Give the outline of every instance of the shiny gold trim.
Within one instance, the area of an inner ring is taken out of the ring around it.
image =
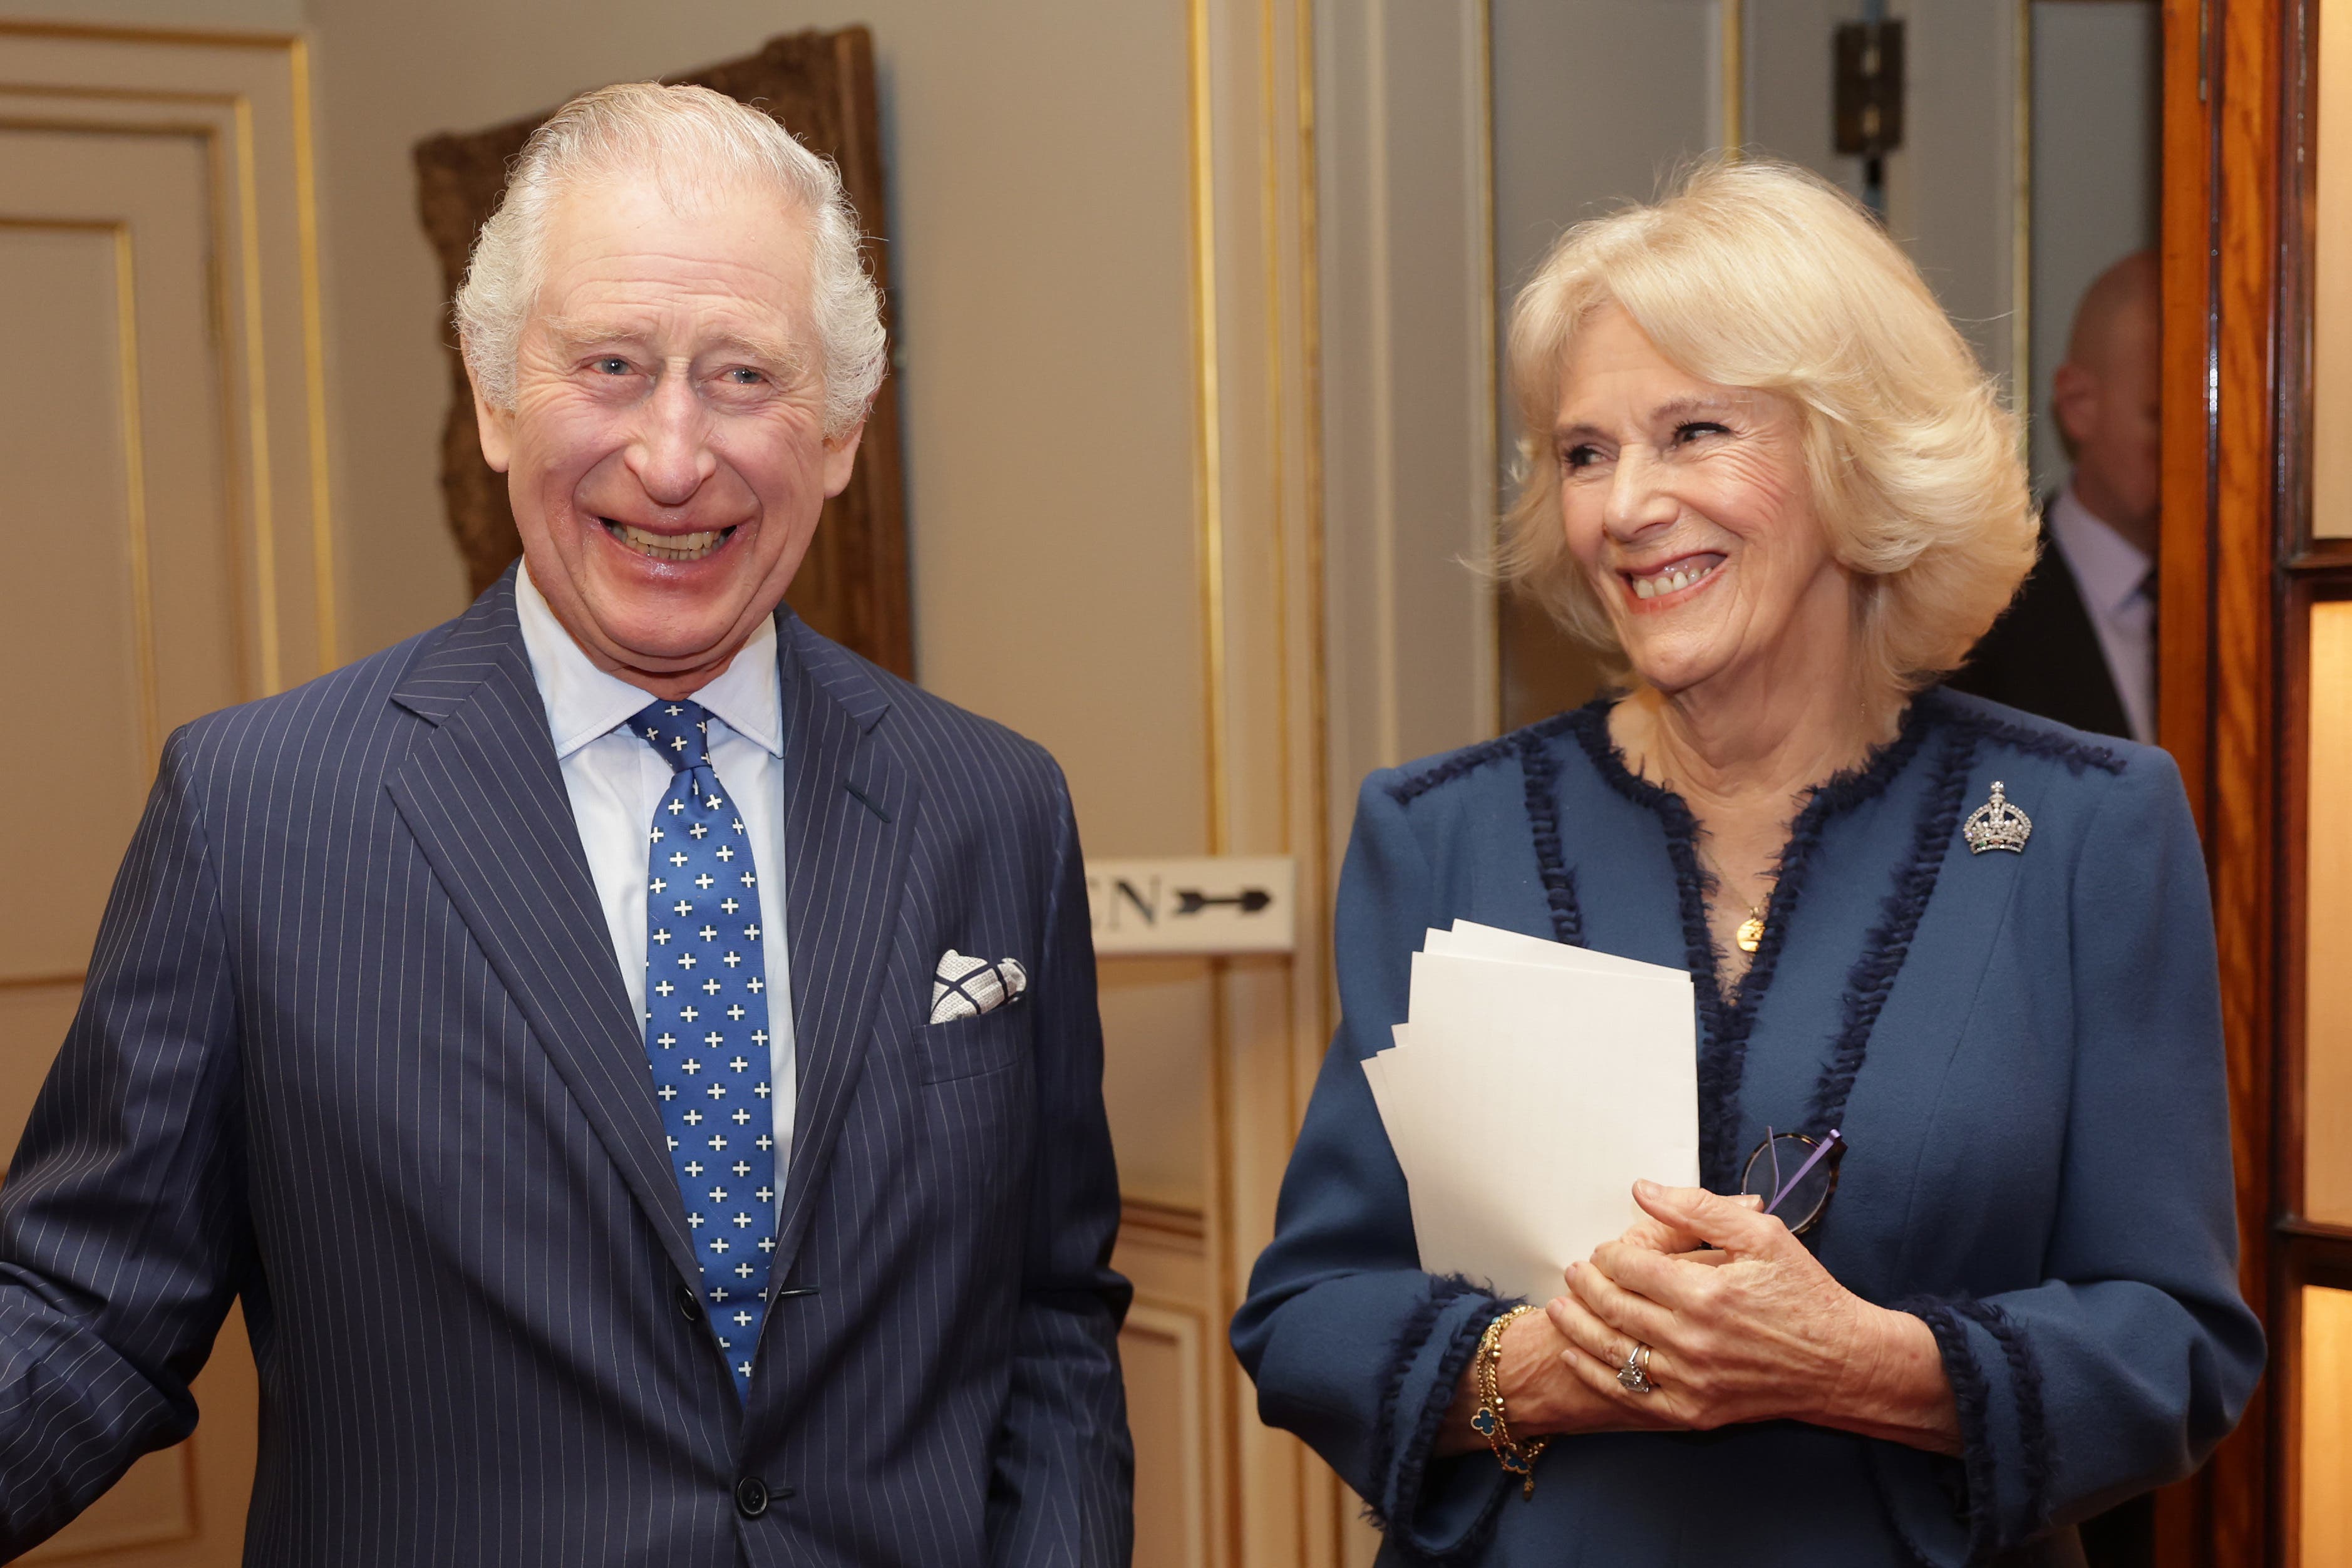
[[[226,107],[235,102],[236,93],[186,89],[107,87],[89,84],[50,84],[19,81],[0,81],[0,94],[110,101],[191,103]],[[78,128],[80,122],[69,122],[69,128]]]
[[[1265,366],[1267,402],[1269,556],[1275,577],[1272,597],[1277,743],[1276,750],[1279,841],[1286,851],[1296,855],[1292,715],[1292,679],[1289,610],[1287,393],[1283,363],[1286,352],[1283,237],[1280,222],[1282,167],[1278,153],[1276,0],[1259,0],[1259,82],[1260,236],[1265,272]]]
[[[1365,117],[1355,132],[1361,140],[1364,162],[1363,202],[1370,241],[1362,249],[1363,284],[1370,304],[1365,326],[1366,384],[1361,398],[1371,429],[1368,493],[1360,527],[1369,538],[1369,596],[1375,627],[1386,632],[1402,624],[1398,609],[1395,476],[1388,447],[1394,423],[1396,338],[1390,153],[1389,31],[1384,8],[1369,10],[1361,20],[1364,78],[1374,86],[1365,96]],[[1397,637],[1377,634],[1370,638],[1373,751],[1384,764],[1402,761]]]
[[[120,392],[124,435],[130,563],[133,600],[134,647],[141,687],[140,713],[146,763],[152,772],[159,763],[163,741],[155,644],[144,461],[136,287],[132,237],[128,224],[119,224],[113,233],[116,259]]]
[[[1732,160],[1739,157],[1746,140],[1745,121],[1745,0],[1718,0],[1718,48],[1720,63],[1719,110],[1722,150]]]
[[[131,26],[43,21],[0,20],[0,36],[120,42],[145,42],[181,46],[266,49],[285,47],[299,42],[299,35],[262,31],[185,28],[166,29]]]
[[[289,47],[291,78],[297,220],[299,250],[313,541],[314,611],[318,645],[316,668],[320,672],[339,665],[339,599],[331,514],[323,314],[316,191],[314,134],[307,42],[297,37]]]
[[[1224,854],[1230,842],[1230,802],[1224,770],[1226,709],[1224,557],[1219,347],[1214,212],[1215,183],[1209,0],[1187,0],[1188,146],[1195,407],[1194,459],[1203,641],[1204,756],[1208,791],[1207,853]],[[1227,1108],[1232,1093],[1225,961],[1213,958],[1206,963],[1210,1007],[1207,1049],[1211,1138],[1209,1184],[1211,1239],[1207,1267],[1210,1299],[1221,1306],[1233,1300],[1235,1276],[1232,1138]],[[1203,1370],[1204,1411],[1223,1439],[1219,1465],[1227,1563],[1239,1563],[1242,1555],[1239,1402],[1230,1384]]]
[[[1477,135],[1473,139],[1477,160],[1479,320],[1476,342],[1481,377],[1484,431],[1473,503],[1481,521],[1481,563],[1492,561],[1500,512],[1496,479],[1500,437],[1496,322],[1493,37],[1491,0],[1475,0]],[[1504,726],[1501,589],[1498,584],[1485,595],[1487,732],[1499,733]]]
[[[1309,641],[1307,659],[1312,847],[1290,846],[1317,892],[1309,905],[1320,917],[1315,927],[1298,933],[1314,985],[1312,1049],[1318,1059],[1335,1000],[1329,981],[1327,868],[1329,859],[1329,781],[1328,647],[1319,286],[1319,158],[1315,79],[1314,6],[1308,0],[1292,0],[1296,24],[1294,47],[1297,125],[1302,453],[1302,526]],[[1290,1121],[1297,1125],[1300,1110],[1294,1100]]]
[[[1230,960],[1212,957],[1205,961],[1210,996],[1206,1047],[1211,1138],[1205,1272],[1209,1300],[1219,1315],[1231,1314],[1240,1304],[1241,1268],[1237,1252],[1234,1152],[1236,1141],[1232,1125],[1233,1072],[1230,1056],[1234,1036],[1228,1016]],[[1210,1391],[1223,1441],[1223,1466],[1227,1563],[1236,1565],[1244,1560],[1243,1494],[1240,1459],[1244,1411],[1229,1373],[1222,1387]]]
[[[121,220],[107,218],[83,218],[8,216],[0,214],[0,227],[39,231],[110,234],[122,226]]]
[[[2030,463],[2033,411],[2032,224],[2033,136],[2032,96],[2033,78],[2032,0],[2016,0],[2015,75],[2013,124],[2012,220],[2011,407],[2019,421],[2021,453]]]
[[[218,348],[211,357],[218,406],[228,572],[229,611],[236,632],[236,679],[239,690],[250,696],[261,695],[256,647],[258,616],[247,583],[249,516],[247,497],[248,457],[238,429],[237,360],[233,347],[236,314],[232,284],[233,207],[236,198],[226,135],[216,133],[208,140],[206,182],[210,226],[207,306],[212,341]]]
[[[1329,647],[1320,302],[1319,124],[1316,84],[1315,6],[1307,0],[1293,0],[1298,218],[1302,543],[1307,626],[1307,680],[1310,842],[1293,846],[1303,884],[1314,888],[1290,969],[1292,1028],[1297,1031],[1304,991],[1305,1038],[1294,1035],[1286,1125],[1297,1128],[1303,1119],[1303,1100],[1331,1030],[1337,998],[1329,946],[1330,783]],[[1352,1495],[1328,1468],[1309,1463],[1301,1469],[1297,1509],[1302,1563],[1322,1554],[1309,1550],[1310,1509],[1324,1515],[1318,1538],[1328,1542],[1330,1561],[1339,1560],[1354,1511]]]
[[[159,138],[204,139],[216,135],[218,127],[200,121],[119,121],[98,120],[72,120],[12,115],[0,111],[0,131],[154,136]]]
[[[1204,645],[1205,752],[1209,784],[1207,854],[1226,854],[1230,829],[1229,802],[1223,768],[1225,730],[1223,536],[1219,345],[1217,310],[1212,83],[1207,0],[1187,0],[1189,163],[1195,409],[1194,461]]]
[[[238,227],[245,318],[246,384],[252,474],[251,489],[261,695],[271,695],[283,688],[274,507],[274,485],[269,440],[259,215],[259,189],[251,102],[241,94],[234,106],[236,185],[239,198]]]
[[[87,972],[61,972],[51,973],[14,976],[0,976],[0,992],[58,987],[84,984]]]

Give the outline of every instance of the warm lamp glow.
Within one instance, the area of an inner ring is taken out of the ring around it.
[[[2352,1563],[2352,1291],[2307,1285],[2302,1291],[2301,1393],[2302,1413],[2299,1525],[2300,1561],[2309,1568]]]
[[[2352,819],[2340,806],[2352,797],[2352,600],[2315,604],[2310,618],[2310,807],[2307,843],[2305,1065],[2306,1093],[2304,1213],[2314,1219],[2352,1226],[2352,1138],[2339,1130],[2352,1127]]]

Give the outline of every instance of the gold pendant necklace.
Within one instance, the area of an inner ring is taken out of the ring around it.
[[[1766,931],[1766,921],[1762,907],[1748,901],[1748,916],[1736,930],[1735,942],[1741,952],[1751,955],[1759,951]],[[1718,887],[1728,890],[1729,879],[1711,855],[1701,848],[1698,852],[1716,879]]]

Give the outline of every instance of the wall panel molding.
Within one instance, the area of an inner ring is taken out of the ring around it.
[[[1489,554],[1497,509],[1491,29],[1486,0],[1326,0],[1318,6],[1319,169],[1326,242],[1320,328],[1327,393],[1323,418],[1331,730],[1330,815],[1334,853],[1343,845],[1358,782],[1370,770],[1492,734],[1499,721],[1495,594],[1479,571]]]
[[[1338,1480],[1302,1444],[1257,1422],[1254,1393],[1223,1341],[1252,1263],[1271,1235],[1275,1197],[1330,1028],[1328,939],[1331,825],[1323,424],[1326,332],[1317,150],[1323,122],[1313,0],[1187,0],[1187,45],[1194,365],[1194,494],[1200,580],[1208,847],[1213,854],[1290,854],[1298,859],[1298,948],[1289,956],[1212,961],[1200,1299],[1209,1342],[1202,1416],[1209,1432],[1206,1561],[1219,1568],[1337,1563],[1344,1510]]]
[[[299,37],[0,21],[0,132],[58,131],[203,140],[212,172],[210,245],[220,374],[231,424],[226,458],[242,558],[251,696],[283,689],[339,662],[339,607],[330,494],[325,366],[307,45]]]

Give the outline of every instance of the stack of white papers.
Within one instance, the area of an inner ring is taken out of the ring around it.
[[[1630,1194],[1635,1180],[1697,1185],[1696,1044],[1692,980],[1687,973],[1459,921],[1448,931],[1428,930],[1423,952],[1412,955],[1408,1021],[1394,1027],[1395,1045],[1361,1063],[1407,1183],[1422,1268],[1489,1282],[1502,1294],[1542,1302],[1563,1292],[1562,1269],[1621,1234],[1641,1215]]]

